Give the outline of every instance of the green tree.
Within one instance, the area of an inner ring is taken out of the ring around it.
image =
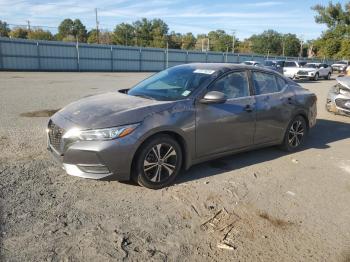
[[[124,23],[117,25],[115,29],[112,37],[113,40],[112,40],[114,44],[125,45],[136,45],[136,38],[135,29],[133,26],[133,25],[127,23]]]
[[[18,27],[14,29],[9,33],[10,38],[11,37],[14,38],[18,38],[27,39],[28,35],[28,30],[23,28]]]
[[[182,35],[179,33],[175,33],[177,32],[172,31],[169,36],[167,41],[168,41],[169,48],[176,49],[181,49],[182,47]]]
[[[71,19],[64,19],[60,24],[58,28],[58,32],[57,36],[56,36],[58,40],[69,41],[74,41],[85,42],[87,37],[87,32],[86,28],[79,19],[75,19],[74,21]]]
[[[232,51],[232,47],[233,41],[232,36],[228,35],[224,30],[215,30],[217,31],[212,31],[208,33],[208,35],[210,42],[210,50],[213,51],[219,51],[223,52],[228,51]]]
[[[0,19],[0,36],[3,37],[8,37],[10,32],[10,29],[8,25],[5,21],[1,21]]]
[[[251,36],[249,40],[251,41],[252,45],[252,50],[254,53],[261,54],[265,54],[269,53],[273,55],[280,55],[282,52],[282,40],[281,42],[282,37],[281,34],[273,30],[269,30],[265,31],[261,34]]]
[[[324,32],[320,38],[315,41],[316,52],[318,56],[323,56],[337,58],[350,58],[346,49],[348,46],[347,42],[350,42],[350,2],[348,2],[343,6],[339,3],[333,4],[331,1],[328,5],[329,6],[317,5],[311,8],[318,14],[315,17],[315,22],[326,25],[328,29]]]
[[[53,36],[50,31],[47,31],[40,28],[32,30],[31,29],[28,33],[27,37],[28,39],[43,40],[53,40]]]
[[[195,48],[196,40],[196,39],[192,33],[186,33],[186,34],[182,36],[182,47],[180,48],[187,50],[191,50]]]
[[[91,43],[90,44],[94,43],[107,44],[111,44],[112,42],[112,35],[111,33],[107,31],[101,31],[100,29],[98,35],[99,41],[97,41],[97,31],[96,29],[92,29],[92,30],[88,32],[87,41],[87,43]]]
[[[300,41],[295,34],[285,34],[281,36],[282,38],[282,51],[281,55],[283,52],[283,46],[284,48],[284,55],[287,56],[298,56],[300,51]]]

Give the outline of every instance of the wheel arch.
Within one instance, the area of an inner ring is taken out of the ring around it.
[[[190,167],[191,163],[189,149],[188,145],[184,137],[177,132],[173,130],[163,130],[149,135],[143,139],[143,140],[138,146],[133,156],[132,161],[131,167],[130,174],[133,174],[134,167],[136,159],[137,156],[142,146],[146,143],[151,139],[157,136],[162,135],[167,135],[171,137],[177,142],[179,143],[181,150],[183,160],[182,163],[182,167],[183,169],[187,169]]]

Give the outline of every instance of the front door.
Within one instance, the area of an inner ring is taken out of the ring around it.
[[[250,95],[248,76],[246,71],[234,71],[224,76],[219,79],[209,87],[208,91],[218,91],[224,93],[227,97],[227,102],[220,104],[205,104],[197,103],[196,108],[196,156],[200,158],[214,154],[239,149],[253,145],[253,141],[255,126],[255,120],[254,97]]]

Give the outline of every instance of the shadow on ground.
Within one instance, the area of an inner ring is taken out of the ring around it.
[[[197,165],[192,167],[177,179],[176,183],[183,183],[189,181],[203,178],[217,175],[226,172],[240,169],[245,167],[279,158],[289,153],[281,150],[277,147],[271,147],[234,155],[203,163]],[[322,119],[319,119],[315,127],[310,132],[305,144],[301,150],[307,150],[312,148],[323,149],[330,148],[332,142],[340,141],[345,139],[350,138],[350,123],[341,122]]]

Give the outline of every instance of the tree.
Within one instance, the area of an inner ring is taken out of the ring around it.
[[[182,36],[182,46],[181,48],[186,50],[190,50],[195,48],[196,40],[196,39],[192,33],[186,33],[186,34]]]
[[[136,42],[135,28],[130,24],[126,23],[122,23],[122,24],[117,25],[114,31],[112,38],[112,40],[114,44],[125,45],[134,45],[138,44]]]
[[[9,33],[9,35],[10,37],[15,38],[20,38],[27,39],[28,34],[28,30],[23,28],[18,27],[14,29]]]
[[[179,33],[175,33],[177,32],[172,31],[169,36],[167,41],[168,41],[169,48],[176,49],[181,49],[182,47],[182,35]]]
[[[283,46],[284,48],[284,55],[287,56],[298,56],[300,51],[300,41],[295,34],[285,34],[283,35],[282,36],[282,53],[280,54],[283,54]]]
[[[282,52],[282,44],[281,40],[282,38],[281,34],[273,30],[268,30],[263,32],[263,33],[258,35],[254,35],[249,39],[252,43],[252,51],[259,54],[267,54],[269,53],[275,55],[280,55]]]
[[[5,21],[1,21],[0,19],[0,36],[3,37],[8,37],[10,32],[10,30],[8,25]]]
[[[92,29],[92,30],[88,32],[87,43],[91,43],[90,44],[94,43],[107,44],[111,44],[112,42],[112,35],[111,33],[107,31],[101,31],[100,29],[98,35],[99,41],[97,41],[97,33],[96,29]]]
[[[53,40],[53,36],[50,31],[46,31],[40,28],[32,30],[31,29],[28,33],[27,37],[28,39],[43,40]]]
[[[72,41],[86,42],[87,32],[86,28],[79,19],[75,19],[74,21],[70,19],[64,19],[59,26],[58,29],[57,39],[65,41]]]
[[[208,35],[210,42],[211,51],[222,51],[220,52],[232,51],[232,47],[233,41],[232,36],[227,34],[226,33],[224,30],[215,30],[217,31],[212,31],[208,33]]]
[[[343,7],[340,3],[334,4],[331,2],[327,5],[329,6],[317,5],[311,8],[318,14],[315,17],[315,22],[326,25],[328,29],[324,32],[320,38],[315,41],[315,48],[317,56],[323,56],[337,58],[346,58],[350,59],[350,55],[347,49],[349,47],[350,37],[350,2],[346,3]]]

